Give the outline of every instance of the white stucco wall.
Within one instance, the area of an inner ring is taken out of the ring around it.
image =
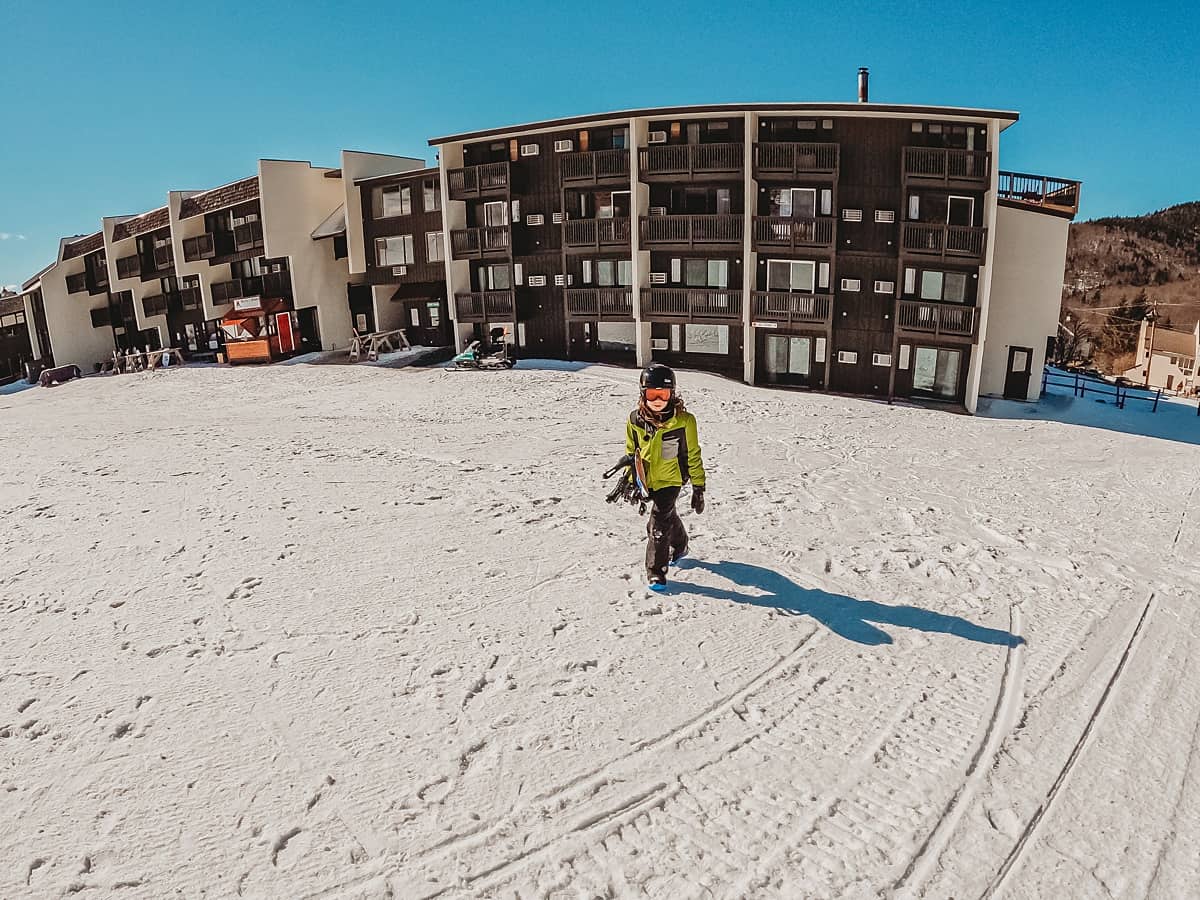
[[[342,179],[324,177],[331,169],[314,167],[308,162],[261,160],[259,164],[260,201],[264,236],[264,256],[272,258],[285,256],[289,258],[295,308],[300,309],[313,307],[317,309],[322,350],[347,349],[351,340],[352,325],[347,296],[348,261],[334,259],[332,242],[327,240],[313,241],[311,234],[344,200]]]
[[[143,298],[161,293],[161,279],[157,277],[143,282],[139,276],[123,279],[117,277],[117,259],[137,254],[137,236],[113,241],[113,229],[122,217],[106,217],[103,221],[103,226],[110,285],[109,290],[114,294],[124,291],[131,291],[137,330],[157,329],[161,346],[167,346],[171,343],[166,314],[146,317],[143,305]]]
[[[77,365],[86,373],[90,373],[95,363],[110,358],[113,348],[111,327],[93,328],[90,310],[107,306],[106,294],[89,295],[86,291],[73,294],[67,294],[66,277],[85,271],[84,257],[63,261],[61,245],[58,263],[41,276],[41,287],[47,324],[55,365]],[[31,332],[34,328],[32,317],[29,321]]]
[[[1028,399],[1036,400],[1040,391],[1042,370],[1045,360],[1047,338],[1055,336],[1059,319],[1069,223],[1068,219],[1045,213],[998,206],[990,301],[986,315],[986,340],[983,347],[979,394],[990,396],[1002,396],[1007,372],[1009,348],[1015,346],[1032,349],[1033,357]]]
[[[359,186],[354,183],[358,180],[383,175],[426,168],[425,160],[408,157],[343,150],[341,156],[343,201],[346,211],[349,273],[365,275],[367,268],[365,244],[362,226],[363,218]]]

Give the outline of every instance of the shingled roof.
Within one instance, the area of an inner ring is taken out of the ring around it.
[[[188,197],[180,203],[180,219],[186,219],[239,204],[259,197],[259,181],[256,175]]]
[[[116,224],[113,231],[113,241],[122,240],[164,227],[169,226],[170,222],[168,208],[164,207],[131,218]]]
[[[91,235],[79,238],[66,244],[63,254],[64,260],[79,257],[103,248],[104,244],[104,238],[102,230]]]

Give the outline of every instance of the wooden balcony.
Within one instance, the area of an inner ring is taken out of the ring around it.
[[[514,321],[516,317],[515,295],[512,290],[464,293],[456,293],[454,298],[455,302],[456,320],[460,322],[491,322]]]
[[[740,180],[744,173],[744,143],[715,143],[690,145],[657,145],[639,149],[639,177],[643,181]]]
[[[154,266],[157,273],[172,268],[174,264],[173,249],[171,245],[163,245],[154,248],[153,255]]]
[[[506,194],[510,186],[510,162],[497,162],[447,170],[449,197],[453,200],[462,200]]]
[[[628,183],[630,175],[630,157],[628,148],[566,153],[560,156],[560,180],[565,185],[582,185],[599,184],[614,181]]]
[[[451,231],[451,251],[454,259],[473,259],[508,254],[511,245],[510,226],[487,226],[474,228],[460,229]]]
[[[668,215],[640,217],[640,240],[642,248],[677,249],[707,248],[730,249],[742,246],[744,217],[740,215]]]
[[[840,145],[836,143],[815,143],[763,142],[754,144],[754,177],[761,181],[793,181],[799,178],[817,178],[823,181],[836,179],[839,168]]]
[[[897,334],[901,336],[930,338],[957,343],[972,344],[976,342],[978,333],[978,309],[973,306],[965,306],[961,304],[919,300],[898,300],[895,319]]]
[[[66,276],[66,289],[68,294],[78,293],[88,291],[86,271]]]
[[[703,288],[666,288],[654,287],[642,291],[642,318],[646,320],[740,320],[742,315],[742,290]]]
[[[961,226],[906,222],[902,224],[901,243],[901,253],[910,256],[916,256],[981,264],[986,251],[987,229]]]
[[[632,291],[626,287],[614,288],[572,288],[565,291],[568,318],[573,319],[607,321],[633,321]]]
[[[828,329],[832,324],[832,295],[826,295],[768,291],[753,291],[752,296],[752,319],[791,325],[819,326]]]
[[[200,235],[183,240],[184,261],[193,262],[210,259],[216,256],[216,247],[215,236],[213,232],[207,232]]]
[[[239,252],[257,247],[262,247],[264,242],[262,221],[255,220],[236,226],[234,230],[234,246],[235,252]]]
[[[564,245],[568,252],[591,252],[628,250],[631,242],[631,218],[608,218],[569,220],[564,223]]]
[[[963,186],[977,190],[985,190],[990,182],[990,153],[985,151],[973,151],[937,148],[904,147],[903,176],[906,181],[919,183],[924,185]]]
[[[801,218],[767,217],[756,216],[753,220],[753,231],[754,245],[756,249],[774,250],[794,252],[800,249],[832,249],[834,244],[834,218],[828,217],[811,219]]]
[[[1001,171],[998,175],[997,199],[1031,208],[1074,217],[1078,211],[1080,182],[1034,175]]]
[[[140,257],[136,255],[116,259],[116,267],[119,279],[139,278],[141,274],[141,262]]]

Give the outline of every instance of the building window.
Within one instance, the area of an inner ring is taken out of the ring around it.
[[[921,272],[921,283],[920,298],[927,300],[941,300],[943,288],[943,273],[938,271],[932,271],[926,270]]]
[[[427,253],[427,261],[431,263],[437,262],[441,262],[445,260],[444,247],[444,234],[440,230],[426,233]]]
[[[413,235],[403,235],[375,239],[378,266],[389,266],[406,265],[415,263]]]
[[[506,203],[502,201],[492,201],[484,204],[484,224],[488,227],[500,227],[508,224],[508,207]]]
[[[767,290],[772,291],[787,291],[812,292],[814,288],[816,262],[810,261],[769,260],[767,264]]]
[[[435,179],[425,179],[423,182],[423,208],[425,212],[433,212],[441,209],[441,199],[438,181]]]
[[[594,263],[598,287],[626,287],[632,285],[632,260],[599,260]],[[591,261],[585,261],[584,276],[585,283],[590,283],[591,275]]]
[[[485,267],[483,273],[486,286],[486,290],[493,291],[508,290],[512,287],[509,268],[505,265],[490,265]]]
[[[375,188],[372,193],[373,219],[379,219],[411,214],[411,189],[407,186],[387,186]]]
[[[803,384],[811,373],[812,351],[812,338],[772,334],[766,336],[765,372],[767,383],[798,383]]]
[[[684,350],[688,353],[727,355],[729,351],[729,327],[725,325],[693,324],[689,323],[684,326]]]
[[[946,350],[924,347],[916,347],[913,363],[913,391],[927,394],[946,399],[954,399],[957,393],[961,355],[960,351]]]
[[[807,219],[816,217],[817,193],[815,189],[801,188],[770,189],[769,196],[770,207],[769,215],[774,217]]]

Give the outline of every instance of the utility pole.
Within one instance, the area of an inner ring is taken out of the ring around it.
[[[1158,317],[1157,310],[1157,301],[1154,301],[1151,311],[1146,315],[1146,320],[1150,322],[1149,345],[1147,352],[1147,362],[1145,372],[1145,380],[1144,387],[1149,387],[1151,369],[1153,358],[1153,344],[1156,322]]]

